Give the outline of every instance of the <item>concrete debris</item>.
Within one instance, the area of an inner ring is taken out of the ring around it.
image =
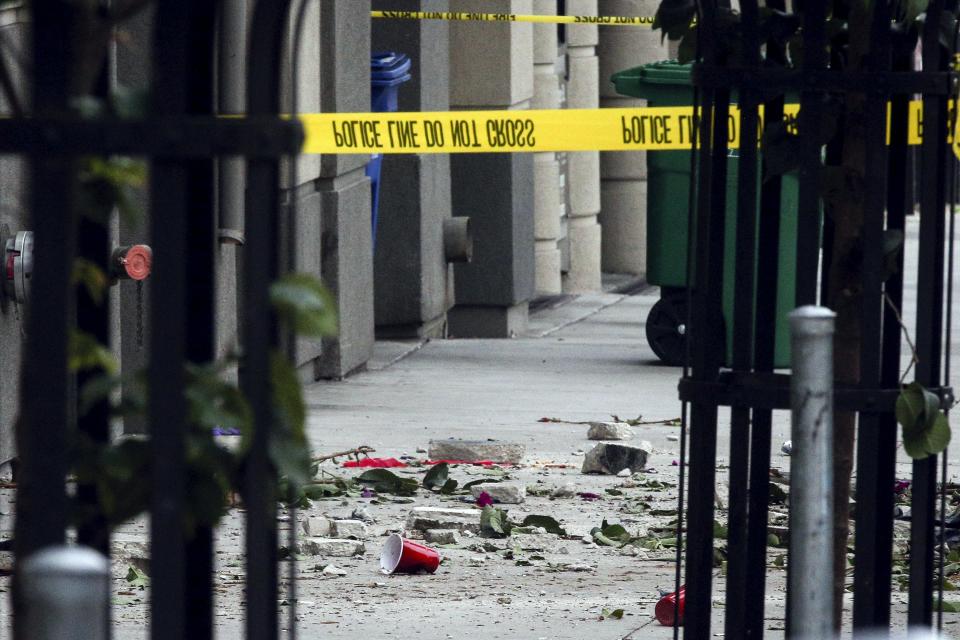
[[[676,435],[667,435],[667,440],[671,442],[678,442],[680,438]]]
[[[447,440],[431,440],[429,444],[429,459],[437,460],[491,461],[517,464],[521,463],[526,453],[524,444],[490,440],[484,441],[477,441],[454,439]]]
[[[341,557],[350,557],[365,554],[365,546],[362,541],[313,537],[301,539],[297,544],[295,551],[301,555],[308,556]]]
[[[416,453],[428,453],[428,451],[427,449],[422,447],[418,447],[417,449],[416,447]]]
[[[364,540],[368,535],[367,525],[358,520],[336,520],[332,523],[331,532],[332,537],[344,539],[355,539]]]
[[[585,563],[559,563],[551,565],[551,567],[560,571],[575,572],[592,572],[596,570],[596,567]]]
[[[618,478],[619,477],[624,478],[628,478],[632,476],[632,472],[629,468],[625,468],[616,474]]]
[[[486,556],[473,556],[468,560],[469,565],[475,567],[484,566],[486,560]]]
[[[648,458],[653,451],[653,447],[649,442],[643,441],[637,446],[620,444],[602,443],[597,444],[585,457],[582,468],[582,473],[586,474],[591,473],[614,474],[625,468],[633,472],[645,470]]]
[[[577,492],[577,486],[573,483],[566,483],[566,484],[553,490],[550,495],[554,498],[571,498],[575,496]]]
[[[303,521],[302,526],[303,531],[307,536],[318,537],[331,537],[332,533],[332,520],[324,516],[312,516]]]
[[[782,444],[781,448],[781,452],[789,457],[792,453],[792,440],[787,440]]]
[[[451,544],[460,544],[460,535],[457,530],[449,529],[430,529],[425,531],[425,540],[427,543],[440,545]]]
[[[469,531],[473,533],[479,533],[480,525],[480,516],[478,511],[474,509],[452,509],[428,507],[417,507],[410,511],[405,526],[408,531],[413,530],[424,532],[431,529],[452,529],[462,532]]]
[[[356,520],[367,523],[372,523],[376,521],[369,513],[365,507],[359,507],[354,509],[351,515],[351,519]]]
[[[347,571],[343,569],[331,564],[326,566],[322,569],[321,573],[325,575],[336,576],[344,576],[349,575]]]
[[[591,422],[587,436],[589,440],[626,440],[633,438],[633,431],[629,424],[620,422]]]
[[[526,488],[522,485],[518,485],[503,483],[482,483],[484,484],[475,485],[470,488],[474,498],[478,498],[482,493],[487,493],[496,503],[511,504],[519,504],[524,502],[526,493]]]
[[[581,537],[581,542],[585,544],[593,544],[594,540],[592,535],[585,535]]]

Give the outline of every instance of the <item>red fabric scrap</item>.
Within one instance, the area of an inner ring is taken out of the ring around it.
[[[358,461],[354,460],[348,460],[343,463],[343,467],[352,468],[390,468],[407,467],[408,465],[394,458],[364,458]]]

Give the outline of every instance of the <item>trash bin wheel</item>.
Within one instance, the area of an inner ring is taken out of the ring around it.
[[[662,294],[661,299],[651,308],[646,321],[646,335],[649,345],[660,360],[666,364],[673,366],[682,366],[685,357],[686,347],[687,296],[685,291],[681,290]]]

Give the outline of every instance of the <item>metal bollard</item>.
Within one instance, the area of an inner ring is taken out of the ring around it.
[[[792,416],[791,432],[793,447],[791,457],[788,583],[788,637],[796,639],[832,638],[832,583],[833,579],[832,526],[833,491],[832,454],[833,438],[833,346],[835,313],[823,307],[803,306],[790,313],[792,356],[791,398]]]
[[[20,566],[25,617],[25,637],[35,640],[107,640],[109,628],[108,617],[110,574],[109,560],[94,550],[84,547],[58,546],[38,551],[24,560]]]

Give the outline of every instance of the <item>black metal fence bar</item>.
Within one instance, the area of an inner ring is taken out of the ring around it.
[[[248,162],[248,187],[246,203],[245,318],[243,337],[246,348],[244,369],[241,373],[242,388],[251,405],[254,423],[254,436],[245,479],[245,499],[248,509],[246,547],[247,559],[247,638],[259,640],[272,640],[278,636],[277,603],[277,548],[276,505],[278,489],[268,452],[271,433],[275,427],[270,362],[271,354],[281,346],[281,335],[269,302],[269,288],[279,273],[280,166],[278,159],[253,159]],[[248,72],[248,113],[252,115],[274,115],[280,112],[280,68],[290,0],[259,0],[254,7],[252,23],[257,25],[258,35],[251,42]]]
[[[154,159],[151,169],[151,237],[159,256],[171,258],[157,260],[153,273],[148,394],[149,426],[153,451],[152,460],[153,503],[151,513],[151,635],[154,640],[186,637],[188,626],[185,604],[186,581],[184,525],[186,508],[186,478],[185,447],[187,408],[184,393],[187,325],[186,244],[190,189],[188,166],[174,158]],[[189,112],[191,96],[189,92],[191,12],[189,3],[163,3],[157,8],[153,49],[153,113],[159,115],[179,115]]]
[[[854,627],[870,629],[889,617],[890,575],[891,560],[894,466],[881,464],[880,448],[889,448],[877,438],[881,415],[873,412],[861,412],[859,416],[859,437],[856,442],[857,454],[855,547],[858,561],[855,565],[854,588]],[[883,265],[884,216],[886,203],[887,155],[887,96],[865,96],[863,121],[865,130],[864,150],[866,191],[862,232],[863,244],[861,316],[860,383],[863,388],[878,388],[881,382]],[[868,65],[872,71],[887,71],[890,64],[890,41],[888,37],[890,14],[888,2],[879,2],[874,5]]]
[[[946,144],[937,136],[925,136],[920,153],[921,178],[919,246],[923,248],[919,255],[918,272],[916,345],[917,353],[916,380],[927,387],[939,384],[941,369],[944,248]],[[912,625],[930,625],[932,620],[934,531],[937,457],[933,456],[913,463],[910,575],[908,621]],[[928,8],[922,43],[924,69],[943,69],[946,63],[940,44],[938,27],[945,4],[943,0],[933,0]],[[945,131],[947,119],[946,98],[926,96],[923,108],[923,122],[927,131]]]
[[[733,322],[732,363],[734,371],[750,371],[753,359],[754,301],[757,207],[757,146],[753,142],[758,136],[759,98],[755,91],[747,89],[739,91],[740,120],[739,125],[741,143],[737,167],[737,191]],[[724,628],[726,637],[744,637],[750,601],[762,596],[763,580],[748,587],[747,575],[748,561],[747,523],[748,519],[748,482],[751,451],[749,445],[751,439],[750,408],[731,408],[729,484],[727,555],[727,611]],[[758,8],[755,0],[746,0],[741,3],[743,34],[743,63],[751,69],[760,67],[760,43],[758,29]]]
[[[17,427],[18,448],[23,468],[18,481],[15,551],[18,564],[38,549],[63,542],[67,518],[67,500],[64,483],[67,469],[66,436],[69,419],[67,355],[70,320],[64,310],[72,299],[71,280],[72,261],[64,258],[74,256],[76,231],[74,215],[72,162],[50,158],[39,153],[30,157],[30,184],[31,226],[38,231],[33,242],[36,261],[32,279],[33,298],[28,313],[21,396],[21,419]],[[32,20],[33,106],[35,113],[60,115],[68,109],[70,80],[69,32],[72,8],[69,2],[31,3]],[[15,619],[14,637],[25,640],[27,632],[22,619]],[[14,586],[14,604],[19,610],[23,595],[18,574]]]
[[[719,372],[722,340],[721,302],[726,184],[726,154],[730,92],[726,89],[709,89],[701,90],[700,141],[704,148],[699,155],[699,180],[695,238],[694,277],[687,280],[692,284],[691,329],[692,377],[697,380],[712,380]],[[687,577],[685,638],[710,638],[713,553],[713,531],[717,406],[694,401],[690,408],[689,510],[687,522]],[[700,3],[701,38],[700,44],[705,60],[717,63],[716,22],[716,4],[712,2]]]
[[[183,160],[188,172],[187,194],[188,202],[184,259],[187,274],[186,295],[186,361],[198,365],[206,365],[216,358],[215,334],[216,268],[215,253],[216,231],[214,200],[214,158],[208,157]],[[186,583],[184,595],[187,624],[187,639],[206,640],[213,637],[213,592],[214,534],[210,525],[198,524],[187,538],[184,558]],[[190,21],[187,113],[192,115],[212,117],[214,112],[214,81],[215,3],[191,2],[193,13]],[[193,430],[199,425],[187,425]]]

